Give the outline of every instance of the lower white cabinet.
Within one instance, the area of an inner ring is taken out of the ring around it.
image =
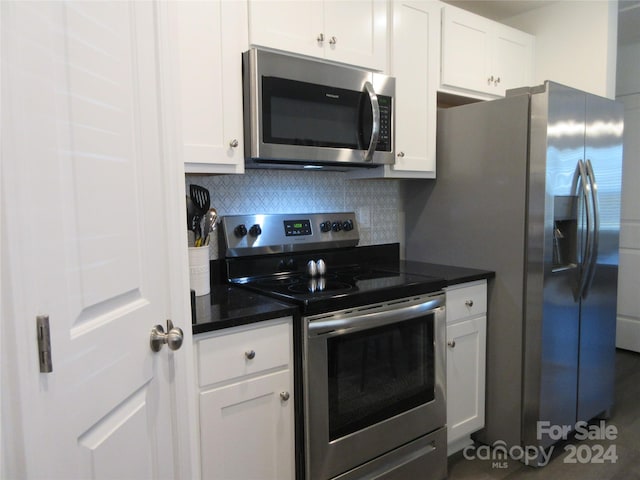
[[[295,478],[294,405],[291,317],[225,330],[209,335],[202,335],[197,338],[195,351],[198,374],[201,478],[230,480],[261,479],[286,480]]]
[[[486,303],[487,297],[486,280],[451,286],[446,291],[447,325],[446,331],[447,345],[447,392],[446,396],[447,406],[447,427],[448,455],[452,454],[471,443],[470,434],[484,427],[485,415],[485,371],[486,349]]]

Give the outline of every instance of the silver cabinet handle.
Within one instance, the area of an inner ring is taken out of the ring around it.
[[[238,140],[236,139],[232,139],[229,144],[231,148],[237,148],[239,144]]]
[[[495,81],[494,82],[494,86],[497,86],[500,82],[500,77],[496,77]]]
[[[380,130],[380,110],[377,95],[371,83],[367,81],[364,85],[364,87],[368,94],[370,99],[372,110],[372,128],[370,144],[364,159],[367,162],[371,162],[378,142]]]
[[[251,360],[255,358],[256,354],[254,350],[250,350],[245,352],[245,357],[249,360]]]
[[[285,402],[289,400],[290,396],[289,392],[285,392],[287,391],[279,393],[281,398],[283,402],[284,400]]]
[[[167,320],[167,327],[168,333],[164,333],[164,328],[159,324],[152,328],[150,335],[150,347],[153,352],[159,352],[166,343],[170,350],[174,351],[179,349],[182,345],[184,336],[182,329],[173,326],[172,320]]]
[[[490,84],[494,82],[494,77],[492,76],[494,75],[490,76],[487,80],[488,85],[492,85]]]
[[[406,154],[402,151],[401,151],[396,155],[400,158],[403,158],[405,155]]]
[[[323,33],[319,33],[317,37],[317,42],[320,43],[324,42],[324,35]]]
[[[466,306],[469,307],[473,307],[474,303],[473,300],[466,300],[465,303]]]
[[[452,341],[448,341],[447,344],[450,348],[454,348],[456,345],[456,344],[455,340],[450,340]]]
[[[336,45],[337,41],[336,37],[334,36],[332,36],[329,41],[329,44],[332,45]]]

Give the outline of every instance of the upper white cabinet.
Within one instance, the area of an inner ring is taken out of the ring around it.
[[[396,78],[395,113],[395,143],[396,159],[393,165],[353,172],[351,177],[358,178],[384,177],[389,178],[435,178],[436,105],[439,65],[440,43],[440,2],[419,0],[395,0],[390,2],[389,19],[390,59],[389,74]]]
[[[249,40],[252,45],[276,49],[382,71],[386,66],[386,53],[387,5],[385,0],[306,0],[302,1],[280,0],[249,0]]]
[[[247,16],[246,2],[220,0],[215,1],[191,1],[169,2],[171,38],[167,40],[172,54],[171,64],[173,68],[172,107],[178,120],[176,129],[186,173],[244,173],[242,87],[242,52],[248,49]]]
[[[534,37],[528,34],[456,7],[447,5],[443,8],[442,27],[441,91],[481,98],[491,98],[504,95],[507,89],[529,86],[533,83],[533,59]]]

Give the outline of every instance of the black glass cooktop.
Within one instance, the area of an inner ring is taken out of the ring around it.
[[[314,313],[335,310],[428,293],[440,290],[445,286],[443,279],[394,271],[375,269],[357,266],[328,271],[326,275],[311,277],[304,273],[296,272],[249,279],[239,283],[243,286],[267,295],[286,300],[302,306],[305,313]]]

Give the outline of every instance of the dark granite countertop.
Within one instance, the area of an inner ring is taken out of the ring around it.
[[[193,335],[242,325],[279,318],[295,314],[297,310],[295,306],[248,290],[229,285],[219,285],[211,287],[211,294],[195,297],[195,315],[192,324]]]
[[[479,280],[494,278],[496,273],[491,271],[462,267],[438,264],[410,261],[399,261],[399,266],[400,270],[408,273],[426,275],[444,278],[448,286]]]

